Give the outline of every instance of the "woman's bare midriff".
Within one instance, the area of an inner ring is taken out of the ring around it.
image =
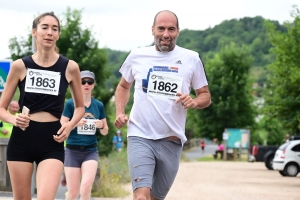
[[[39,122],[50,122],[56,121],[60,120],[51,114],[47,112],[38,112],[36,113],[30,114],[30,120],[36,121]]]

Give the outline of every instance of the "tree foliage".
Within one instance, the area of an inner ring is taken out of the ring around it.
[[[106,88],[106,79],[110,74],[110,70],[104,65],[107,61],[107,54],[105,49],[100,49],[98,46],[98,42],[93,36],[91,28],[83,28],[81,20],[82,20],[82,10],[79,10],[67,8],[61,20],[61,30],[60,37],[56,44],[59,49],[59,53],[69,59],[77,62],[81,70],[89,70],[95,72],[96,82],[95,87],[93,92],[93,96],[104,104],[107,110],[107,106],[114,92],[114,88]],[[11,58],[15,60],[32,54],[31,43],[32,45],[32,38],[31,33],[24,37],[19,38],[15,37],[10,40],[9,46],[11,53]],[[104,137],[99,134],[99,154],[107,154],[112,148],[111,141],[113,134]],[[107,117],[109,127],[112,127],[112,122]],[[65,98],[70,98],[71,96],[69,90]]]
[[[254,110],[252,105],[253,99],[251,95],[250,87],[248,79],[250,66],[251,66],[252,58],[250,54],[249,49],[244,46],[242,47],[237,47],[234,43],[227,45],[207,63],[206,68],[207,75],[209,82],[209,86],[212,98],[212,104],[207,108],[198,112],[200,121],[199,126],[205,137],[222,139],[222,134],[225,128],[250,128],[254,123]]]
[[[300,57],[300,12],[298,8],[294,6],[295,10],[291,14],[294,19],[292,23],[286,21],[284,24],[288,32],[283,32],[279,30],[271,23],[267,22],[266,24],[268,32],[268,35],[272,44],[271,51],[275,54],[276,58],[268,68],[271,73],[267,83],[268,92],[264,96],[266,103],[266,107],[265,114],[269,119],[276,118],[281,122],[284,127],[289,129],[292,134],[300,134]]]
[[[266,29],[264,23],[265,19],[259,16],[253,18],[245,17],[240,19],[236,19],[226,20],[212,28],[207,29],[202,31],[196,30],[182,30],[179,36],[177,43],[180,46],[199,52],[200,55],[204,56],[207,54],[213,57],[213,54],[218,52],[222,49],[224,45],[228,45],[232,42],[239,46],[244,45],[248,46],[253,57],[253,62],[250,64],[253,66],[264,66],[268,64],[272,61],[274,57],[269,51],[271,44],[266,34]],[[277,29],[282,31],[286,31],[286,28],[278,23],[278,21],[270,21]]]

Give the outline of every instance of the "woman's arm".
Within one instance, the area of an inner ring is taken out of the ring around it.
[[[77,63],[71,60],[70,59],[66,72],[66,77],[70,85],[71,94],[74,101],[74,113],[72,118],[69,122],[62,124],[62,126],[59,130],[57,134],[58,134],[58,136],[54,135],[54,139],[58,142],[62,142],[66,139],[67,139],[70,133],[75,127],[79,121],[80,121],[84,114],[84,108],[83,95],[81,89],[81,80],[79,67]]]
[[[108,130],[109,130],[106,118],[102,119],[101,119],[103,124],[103,128],[101,128],[99,129],[101,134],[103,135],[107,135],[108,134]]]
[[[18,84],[26,75],[26,68],[22,60],[18,59],[12,63],[10,70],[8,74],[5,86],[1,96],[0,103],[0,120],[4,122],[6,122],[12,124],[21,128],[25,128],[28,127],[30,119],[27,115],[23,115],[15,116],[12,115],[7,112],[7,109],[11,101],[16,90]]]
[[[60,120],[60,121],[62,125],[70,121],[68,120],[71,118],[64,116],[62,116]]]
[[[79,67],[77,63],[71,60],[70,59],[66,74],[68,79],[69,76],[70,78],[70,88],[73,100],[74,100],[74,114],[70,122],[72,126],[74,128],[84,115],[84,105],[83,96],[81,88],[81,79]]]

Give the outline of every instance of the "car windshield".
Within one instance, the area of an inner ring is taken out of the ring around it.
[[[285,150],[286,148],[290,143],[291,142],[288,142],[283,144],[278,148],[281,150]]]

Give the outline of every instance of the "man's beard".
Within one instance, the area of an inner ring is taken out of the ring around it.
[[[161,39],[159,38],[154,37],[154,42],[155,46],[160,50],[158,51],[165,52],[169,52],[173,50],[175,46],[176,42],[176,38],[171,40],[169,45],[161,45],[160,43]]]

